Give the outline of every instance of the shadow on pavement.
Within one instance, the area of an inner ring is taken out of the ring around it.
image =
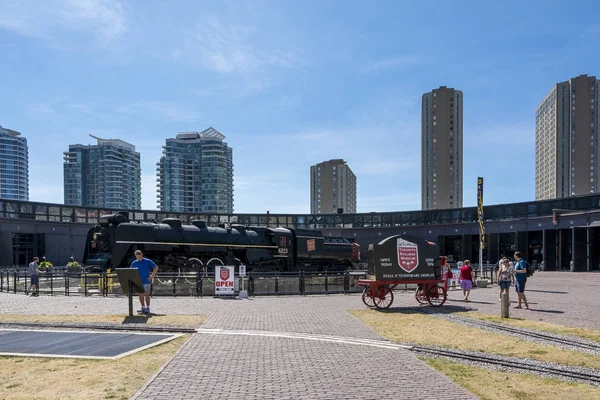
[[[531,309],[530,307],[530,311],[546,313],[559,314],[564,314],[564,311],[556,310],[551,310],[535,309]]]
[[[129,316],[125,317],[122,323],[123,324],[143,324],[147,323],[149,318],[150,318],[150,315],[140,315],[136,316]]]
[[[527,292],[536,292],[545,293],[562,294],[569,294],[569,292],[555,291],[537,290],[528,289]]]

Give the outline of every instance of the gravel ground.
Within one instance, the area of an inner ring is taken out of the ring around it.
[[[450,356],[435,355],[425,352],[413,351],[417,356],[425,358],[440,358],[467,365],[485,368],[496,371],[501,371],[515,373],[531,373],[539,377],[559,379],[569,382],[576,382],[588,384],[596,386],[600,386],[600,382],[593,382],[583,379],[562,376],[554,374],[548,371],[548,368],[554,368],[575,373],[582,373],[592,375],[600,379],[600,371],[593,369],[564,365],[555,363],[543,362],[535,360],[496,355],[491,355],[487,353],[461,350],[456,352],[481,358],[486,357],[516,365],[521,365],[525,364],[546,370],[547,372],[527,372],[520,368],[515,368],[491,364],[481,361],[475,361],[467,360]],[[434,349],[446,351],[449,349],[434,346],[427,346],[428,349]],[[406,345],[412,345],[409,343],[403,343]]]
[[[554,333],[530,329],[513,327],[503,324],[466,317],[443,313],[438,313],[423,308],[419,309],[415,309],[415,313],[421,313],[452,322],[490,332],[502,334],[520,339],[524,339],[534,343],[559,347],[564,349],[582,352],[597,356],[600,356],[600,343],[575,336]],[[574,342],[571,344],[563,343],[531,335],[531,334],[541,334],[554,338],[568,340]],[[507,327],[515,332],[510,332],[496,327],[502,328]],[[595,347],[595,349],[588,348],[587,346]]]

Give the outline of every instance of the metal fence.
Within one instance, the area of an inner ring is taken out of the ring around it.
[[[367,279],[367,271],[348,270],[343,272],[320,273],[310,272],[272,272],[250,273],[245,277],[236,276],[234,280],[235,285],[234,294],[238,295],[243,286],[250,296],[339,294],[360,293],[364,287],[358,284],[358,279]],[[113,296],[124,294],[117,275],[113,272],[95,273],[83,270],[63,267],[55,267],[39,276],[38,293],[49,295]],[[196,273],[158,273],[151,286],[151,296],[182,296],[199,297],[215,295],[214,268],[208,268]],[[30,294],[30,277],[27,268],[0,268],[0,292]],[[479,268],[474,269],[475,279],[485,279],[491,284],[497,283],[496,273],[493,266],[487,266],[481,276]],[[395,290],[405,291],[414,290],[415,284],[398,285]],[[459,270],[453,268],[454,277],[449,286],[453,287],[458,285]]]
[[[234,292],[237,296],[243,285],[249,296],[331,294],[345,294],[361,292],[363,288],[357,281],[366,278],[366,271],[346,271],[337,273],[296,272],[292,273],[250,273],[245,277],[236,276],[234,280],[235,285]],[[94,273],[65,269],[60,271],[47,272],[39,276],[38,294],[51,295],[112,296],[124,294],[116,272]],[[186,296],[199,297],[215,295],[214,273],[205,270],[197,273],[158,273],[151,286],[151,296]],[[0,274],[0,292],[29,294],[31,285],[29,271],[21,269],[1,269]]]

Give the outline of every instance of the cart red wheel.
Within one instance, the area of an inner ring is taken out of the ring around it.
[[[373,296],[373,291],[370,286],[366,286],[363,291],[362,296],[362,300],[367,307],[375,307]]]
[[[435,307],[442,306],[445,302],[447,298],[446,292],[442,286],[434,285],[429,288],[427,295],[427,299],[430,304]]]
[[[373,297],[374,302],[375,306],[379,309],[386,309],[390,307],[393,302],[394,297],[393,292],[389,286],[385,285],[386,286],[380,286],[375,289]]]
[[[426,304],[427,302],[427,293],[425,293],[424,289],[423,284],[418,284],[418,285],[415,292],[415,299],[421,304]]]

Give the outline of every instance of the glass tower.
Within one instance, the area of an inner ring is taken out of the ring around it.
[[[232,150],[223,140],[225,136],[211,127],[201,132],[181,132],[174,138],[167,139],[166,144],[163,148],[163,155],[157,165],[158,189],[158,208],[164,211],[175,212],[187,212],[233,214],[233,171]]]
[[[0,198],[7,199],[11,199],[29,201],[28,194],[28,147],[26,138],[22,137],[19,132],[1,127],[0,125]]]
[[[76,205],[92,207],[103,207],[117,209],[141,209],[141,177],[140,154],[135,151],[135,146],[118,139],[103,139],[90,135],[97,140],[97,144],[85,146],[80,144],[70,145],[68,152],[64,152],[64,202],[68,205]]]

